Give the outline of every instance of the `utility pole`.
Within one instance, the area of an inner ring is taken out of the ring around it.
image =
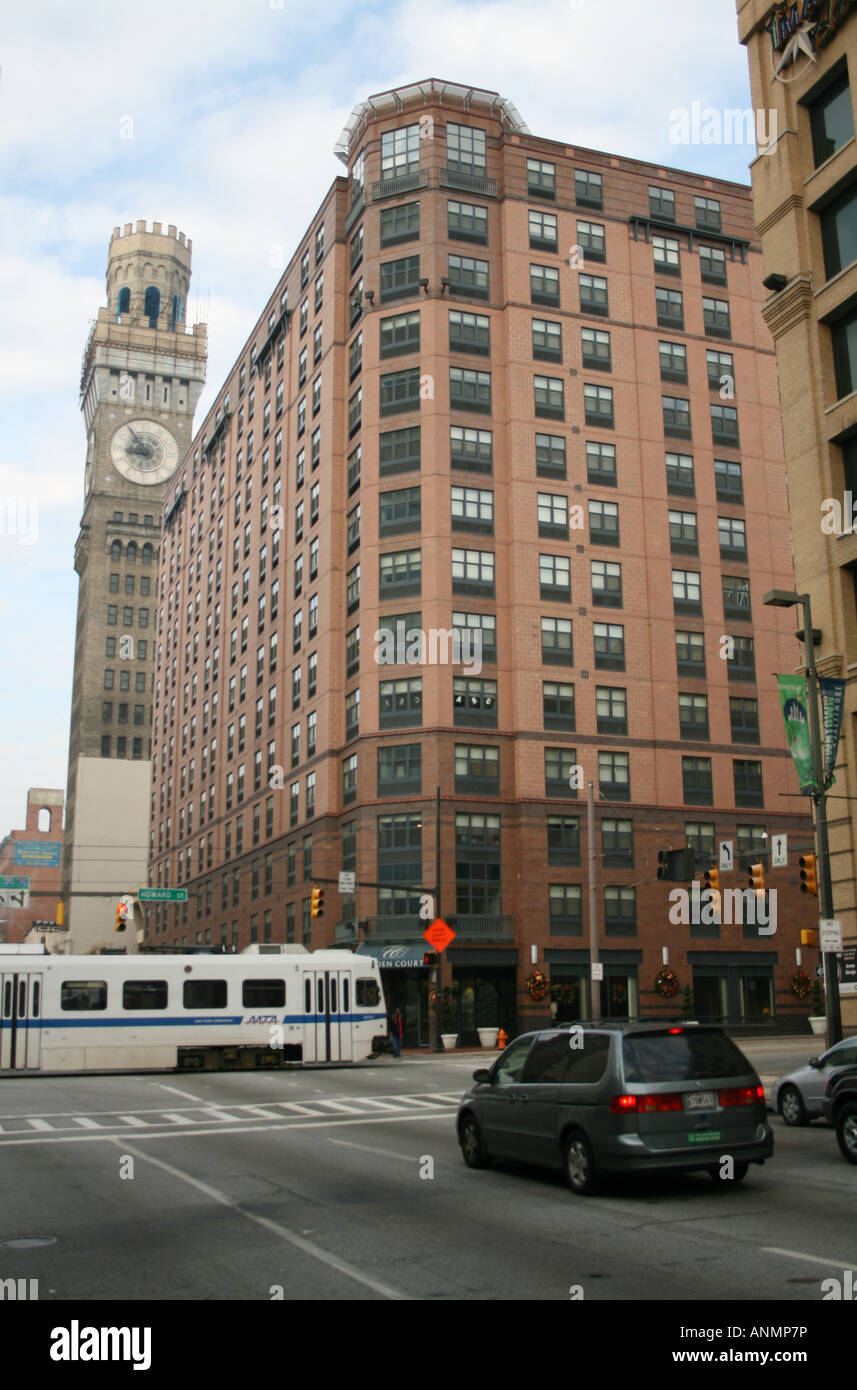
[[[594,981],[592,977],[592,965],[599,963],[598,930],[598,902],[597,883],[594,794],[594,781],[589,781],[587,785],[588,890],[589,900],[590,972],[590,1015],[593,1020],[601,1016],[601,1005],[602,983]],[[595,988],[598,984],[598,1011],[595,1010]]]
[[[430,1050],[437,1052],[444,1050],[441,1040],[441,1021],[440,1012],[442,999],[444,951],[437,951],[437,965],[433,970],[436,995],[436,1004],[434,1009],[430,1009],[430,1034],[429,1038]],[[435,825],[436,891],[434,905],[434,919],[441,917],[441,822],[440,785],[435,788]]]

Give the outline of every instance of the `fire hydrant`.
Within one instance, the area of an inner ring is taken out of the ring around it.
[[[508,1037],[504,1029],[500,1028],[497,1037],[497,1046],[500,1050],[504,1050],[508,1043]]]

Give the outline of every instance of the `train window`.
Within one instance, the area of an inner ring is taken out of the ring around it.
[[[18,1012],[18,1018],[26,1018],[26,1002],[27,986],[26,979],[22,979],[19,983]]]
[[[183,1000],[185,1008],[197,1008],[208,1009],[225,1008],[227,1001],[227,985],[225,980],[213,979],[185,980],[183,987]]]
[[[342,983],[343,1002],[342,1011],[344,1013],[348,1013],[350,1008],[349,999],[349,995],[350,991],[349,986],[349,980],[347,976]]]
[[[312,1010],[311,981],[308,976],[305,980],[305,1012],[309,1014]]]
[[[247,1008],[278,1007],[284,1006],[286,1001],[286,990],[285,981],[281,979],[245,979],[242,984],[242,1005]]]
[[[159,1010],[167,1008],[168,994],[167,982],[162,980],[139,981],[134,980],[123,982],[123,1008],[127,1010]]]
[[[337,982],[335,977],[329,981],[329,1005],[331,1013],[337,1013]]]
[[[105,1010],[107,1006],[107,981],[91,980],[67,980],[62,982],[61,993],[61,1009],[67,1011],[92,1011]]]
[[[32,1018],[38,1018],[40,1006],[40,983],[37,979],[33,984],[32,1001],[32,1007],[31,1014]]]
[[[4,990],[3,1011],[3,1016],[7,1018],[11,1016],[12,1008],[12,992],[11,981],[6,981]]]
[[[358,979],[356,983],[356,1001],[358,1005],[375,1006],[380,1002],[380,992],[378,983],[372,978]]]
[[[324,1013],[324,981],[322,977],[319,977],[317,981],[317,1009],[319,1013]]]

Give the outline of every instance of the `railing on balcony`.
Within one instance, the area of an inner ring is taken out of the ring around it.
[[[500,941],[512,941],[514,937],[514,917],[510,915],[467,915],[459,914],[450,921],[459,940]]]
[[[391,941],[418,940],[428,924],[416,915],[390,915],[364,919],[366,934],[374,939]]]
[[[347,234],[365,207],[365,196],[362,192],[352,206],[345,220],[344,229]]]
[[[373,182],[372,187],[372,200],[377,201],[385,198],[428,186],[428,170],[421,168],[413,172],[382,180]]]
[[[439,186],[463,190],[473,193],[496,197],[498,192],[498,180],[479,174],[462,172],[444,167],[438,171]]]

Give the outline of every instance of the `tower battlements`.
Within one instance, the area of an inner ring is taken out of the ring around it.
[[[121,227],[115,227],[111,236],[111,256],[113,252],[113,240],[145,235],[153,237],[167,237],[176,241],[190,253],[192,249],[192,241],[182,232],[177,230],[175,225],[169,224],[165,231],[162,223],[155,221],[150,226],[145,219],[139,219],[136,224],[128,223]]]

